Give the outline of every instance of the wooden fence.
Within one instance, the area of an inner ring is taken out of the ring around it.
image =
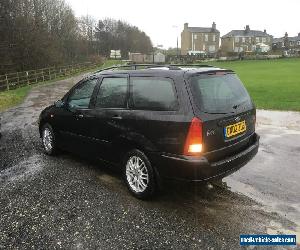
[[[49,80],[53,80],[57,78],[66,76],[70,76],[74,74],[88,69],[97,66],[97,64],[90,63],[84,63],[59,67],[52,67],[35,70],[26,71],[6,74],[4,75],[0,75],[0,91],[2,91],[19,88],[20,87],[33,84],[40,82],[44,82]]]

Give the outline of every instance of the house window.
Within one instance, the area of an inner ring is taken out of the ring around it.
[[[263,44],[264,43],[266,42],[266,38],[264,36],[262,39]]]
[[[290,42],[290,46],[293,46],[293,42],[291,40]]]
[[[245,37],[242,37],[242,42],[245,43]]]
[[[210,45],[209,48],[209,52],[215,52],[215,45]]]
[[[300,41],[299,42],[298,40],[297,45],[300,45]]]
[[[235,37],[235,42],[239,42],[239,37]]]
[[[208,41],[208,34],[205,34],[205,41]]]
[[[256,37],[256,42],[259,43],[260,39],[259,37]]]
[[[203,44],[203,51],[205,51],[206,47],[205,48],[205,44]]]
[[[243,52],[243,47],[235,47],[234,50],[234,52]]]
[[[194,37],[195,41],[197,38],[197,34],[195,34]]]
[[[213,34],[213,40],[215,43],[216,38],[215,34],[214,36]]]

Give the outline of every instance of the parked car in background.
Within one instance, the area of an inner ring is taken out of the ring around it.
[[[138,198],[145,198],[153,195],[164,178],[193,181],[206,181],[216,178],[221,178],[235,171],[247,163],[257,153],[259,145],[259,136],[255,133],[256,109],[246,89],[233,71],[206,66],[170,65],[160,66],[150,65],[142,69],[137,64],[133,70],[128,66],[99,71],[79,82],[60,100],[53,105],[43,110],[39,120],[39,128],[45,154],[54,155],[60,149],[105,160],[121,168],[124,175],[124,179],[131,193]]]

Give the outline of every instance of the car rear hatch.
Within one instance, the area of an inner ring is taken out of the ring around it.
[[[237,76],[233,72],[221,70],[192,75],[188,80],[190,87],[195,115],[202,121],[202,126],[203,148],[202,153],[207,157],[209,161],[216,161],[235,154],[247,148],[251,142],[255,129],[255,108],[247,91]]]

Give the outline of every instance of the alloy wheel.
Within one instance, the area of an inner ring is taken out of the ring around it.
[[[46,151],[47,152],[51,152],[51,151],[53,148],[53,138],[52,133],[49,128],[45,128],[43,132],[43,144]]]
[[[147,189],[149,181],[149,177],[148,170],[145,163],[140,157],[136,156],[131,156],[127,162],[126,167],[126,177],[129,185],[132,190],[138,193],[144,192]]]

